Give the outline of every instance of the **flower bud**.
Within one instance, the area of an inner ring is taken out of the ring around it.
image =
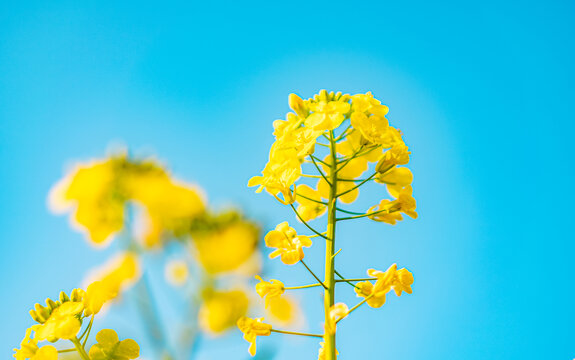
[[[302,118],[306,118],[309,113],[309,111],[305,105],[305,104],[301,97],[293,93],[289,95],[289,105],[290,107],[296,114]]]
[[[70,299],[67,294],[66,294],[63,290],[60,294],[59,298],[62,303],[64,303],[70,301]]]

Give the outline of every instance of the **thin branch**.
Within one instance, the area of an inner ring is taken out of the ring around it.
[[[287,331],[273,329],[269,330],[272,332],[284,334],[293,335],[305,336],[314,337],[323,338],[323,335],[317,334],[304,333]]]
[[[336,139],[333,140],[336,142],[337,142],[343,139],[348,135],[352,132],[350,132],[349,134],[346,134],[349,129],[353,127],[352,126],[351,123]],[[353,129],[352,130],[353,132]]]
[[[338,208],[336,208],[337,210],[348,214],[355,215],[363,215],[364,213],[355,212],[342,209]]]
[[[351,285],[352,287],[357,288],[357,286],[349,281],[345,279],[345,277],[341,275],[338,271],[334,269],[334,273],[342,279],[342,281],[347,283]]]
[[[368,178],[361,182],[355,186],[339,194],[337,194],[337,198],[338,197],[342,196],[358,188],[368,181],[372,179],[373,177],[377,175],[377,172],[376,172],[373,174]]]
[[[354,281],[368,281],[377,280],[377,278],[355,278],[351,279],[337,279],[334,281],[339,282],[349,282],[347,283]]]
[[[318,203],[318,204],[327,205],[325,206],[329,205],[325,202],[324,202],[314,199],[307,197],[298,193],[296,193],[296,196],[299,196],[307,200]]]
[[[397,210],[393,211],[389,211],[389,209],[384,209],[380,210],[355,216],[341,218],[335,219],[338,221],[344,220],[348,220],[360,218],[370,216],[375,215],[379,213],[386,212],[391,213],[399,211]]]
[[[304,285],[300,286],[284,287],[284,290],[291,290],[302,289],[316,287],[322,286],[323,285],[319,283],[315,283],[315,284]]]
[[[311,274],[318,282],[319,283],[320,283],[322,287],[327,290],[327,288],[319,278],[307,265],[303,260],[300,260],[300,261]]]
[[[290,204],[291,208],[292,208],[296,215],[303,224],[309,229],[317,235],[322,237],[327,240],[329,238],[324,235],[320,233],[310,226],[301,216],[292,204]]]
[[[372,297],[375,295],[373,294],[371,294],[357,304],[349,310],[345,317],[341,318],[336,321],[336,324],[343,319],[348,316],[355,310],[365,303]]]

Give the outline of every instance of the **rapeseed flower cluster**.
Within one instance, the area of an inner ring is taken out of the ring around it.
[[[68,296],[65,292],[61,292],[58,300],[47,299],[45,307],[38,302],[30,313],[36,324],[27,329],[20,349],[15,349],[14,357],[18,360],[32,359],[37,360],[57,360],[59,351],[52,345],[38,346],[38,343],[46,340],[52,343],[62,340],[67,340],[71,341],[79,355],[83,360],[114,359],[136,359],[139,355],[139,348],[136,342],[132,340],[125,340],[121,343],[130,344],[125,349],[118,352],[116,342],[102,341],[102,333],[116,333],[111,329],[102,330],[96,337],[97,342],[114,348],[113,352],[106,352],[105,356],[98,356],[104,351],[101,344],[96,344],[91,347],[88,355],[85,348],[92,327],[94,316],[98,314],[104,303],[113,297],[101,283],[98,281],[88,286],[87,290],[75,289]],[[82,335],[78,335],[87,317],[90,317],[90,321]]]
[[[392,289],[399,295],[412,292],[413,276],[406,268],[398,270],[395,263],[386,272],[368,269],[368,277],[363,279],[345,279],[335,268],[335,257],[341,250],[335,252],[336,224],[341,221],[365,218],[394,225],[403,218],[403,214],[417,219],[416,202],[413,196],[413,174],[407,166],[412,154],[404,141],[402,132],[391,125],[388,119],[389,108],[370,93],[350,95],[322,90],[319,94],[305,100],[294,94],[288,96],[291,110],[284,120],[276,120],[273,124],[275,140],[270,149],[269,160],[261,174],[250,179],[247,186],[257,186],[256,192],[267,191],[281,203],[290,206],[297,218],[312,234],[304,236],[284,221],[265,235],[265,245],[273,249],[269,258],[279,258],[286,265],[302,264],[316,282],[308,285],[285,286],[283,282],[275,279],[267,281],[258,276],[257,292],[265,301],[266,308],[273,301],[285,298],[284,291],[320,287],[324,289],[324,331],[319,335],[282,330],[263,322],[263,318],[241,318],[237,324],[250,344],[249,353],[255,355],[255,336],[268,336],[273,332],[322,338],[319,360],[335,360],[337,353],[335,346],[336,324],[365,303],[374,308],[381,307],[385,302],[385,296]],[[312,247],[312,238],[326,240],[325,277],[321,280],[304,261],[304,247]],[[383,184],[388,195],[364,211],[347,209],[340,204],[353,204],[360,196],[360,187],[371,184]],[[358,297],[364,299],[350,309],[345,303],[335,303],[335,286],[338,282],[351,285]],[[327,213],[326,231],[319,231],[309,223]]]

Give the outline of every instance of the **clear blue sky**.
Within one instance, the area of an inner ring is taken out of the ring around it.
[[[202,185],[215,203],[237,202],[270,227],[285,219],[295,222],[291,213],[268,196],[255,194],[245,184],[263,168],[272,139],[272,121],[285,116],[290,91],[308,97],[323,88],[351,93],[371,91],[390,107],[390,122],[401,129],[413,153],[414,188],[420,219],[395,226],[365,222],[341,226],[339,267],[360,277],[367,267],[385,268],[394,261],[415,273],[414,295],[391,299],[382,310],[362,309],[341,328],[341,359],[572,359],[575,355],[575,299],[572,226],[575,174],[573,149],[575,82],[575,4],[569,1],[395,2],[244,2],[112,2],[56,1],[1,2],[0,13],[0,278],[2,282],[0,352],[7,359],[30,323],[27,310],[36,302],[79,285],[87,268],[99,264],[114,251],[94,252],[64,218],[51,215],[45,206],[46,193],[71,161],[103,156],[110,143],[120,141],[139,153],[154,153],[167,162],[179,177]],[[314,341],[281,342],[279,338],[259,340],[261,346],[278,347],[278,359],[315,358],[317,345]],[[230,352],[247,356],[247,343],[228,340]],[[321,259],[320,248],[310,250],[310,261]],[[287,270],[279,266],[272,271],[276,277],[287,276]],[[353,304],[353,295],[340,298]]]

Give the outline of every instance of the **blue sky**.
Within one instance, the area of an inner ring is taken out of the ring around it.
[[[571,107],[575,94],[575,6],[571,1],[521,2],[486,1],[479,3],[445,2],[289,2],[149,2],[119,1],[114,3],[57,1],[0,4],[0,200],[0,278],[3,284],[0,350],[7,358],[30,324],[27,310],[36,302],[79,284],[87,268],[103,262],[113,251],[95,252],[68,224],[66,219],[48,213],[45,195],[72,161],[104,156],[110,144],[123,143],[139,154],[157,154],[180,178],[203,185],[214,204],[238,203],[270,228],[285,219],[295,222],[291,213],[269,197],[246,188],[247,179],[261,172],[272,142],[272,121],[286,115],[288,93],[295,92],[306,98],[323,89],[354,93],[371,91],[390,107],[390,122],[402,130],[411,149],[414,187],[420,218],[393,226],[363,221],[341,226],[339,266],[360,277],[367,267],[385,268],[394,261],[415,273],[414,294],[389,301],[382,310],[360,309],[340,331],[341,359],[371,358],[420,359],[570,359],[575,357],[573,245],[570,222],[573,212],[575,170],[571,145],[575,116]],[[276,339],[261,339],[262,346],[278,347],[277,359],[316,357],[316,342]],[[226,352],[246,351],[246,343],[229,338]],[[218,358],[221,350],[207,344],[205,359]],[[321,248],[313,248],[308,257],[320,267]],[[290,269],[271,267],[274,276],[290,276]],[[353,303],[353,295],[342,295],[341,299]],[[307,280],[297,269],[295,275]]]

